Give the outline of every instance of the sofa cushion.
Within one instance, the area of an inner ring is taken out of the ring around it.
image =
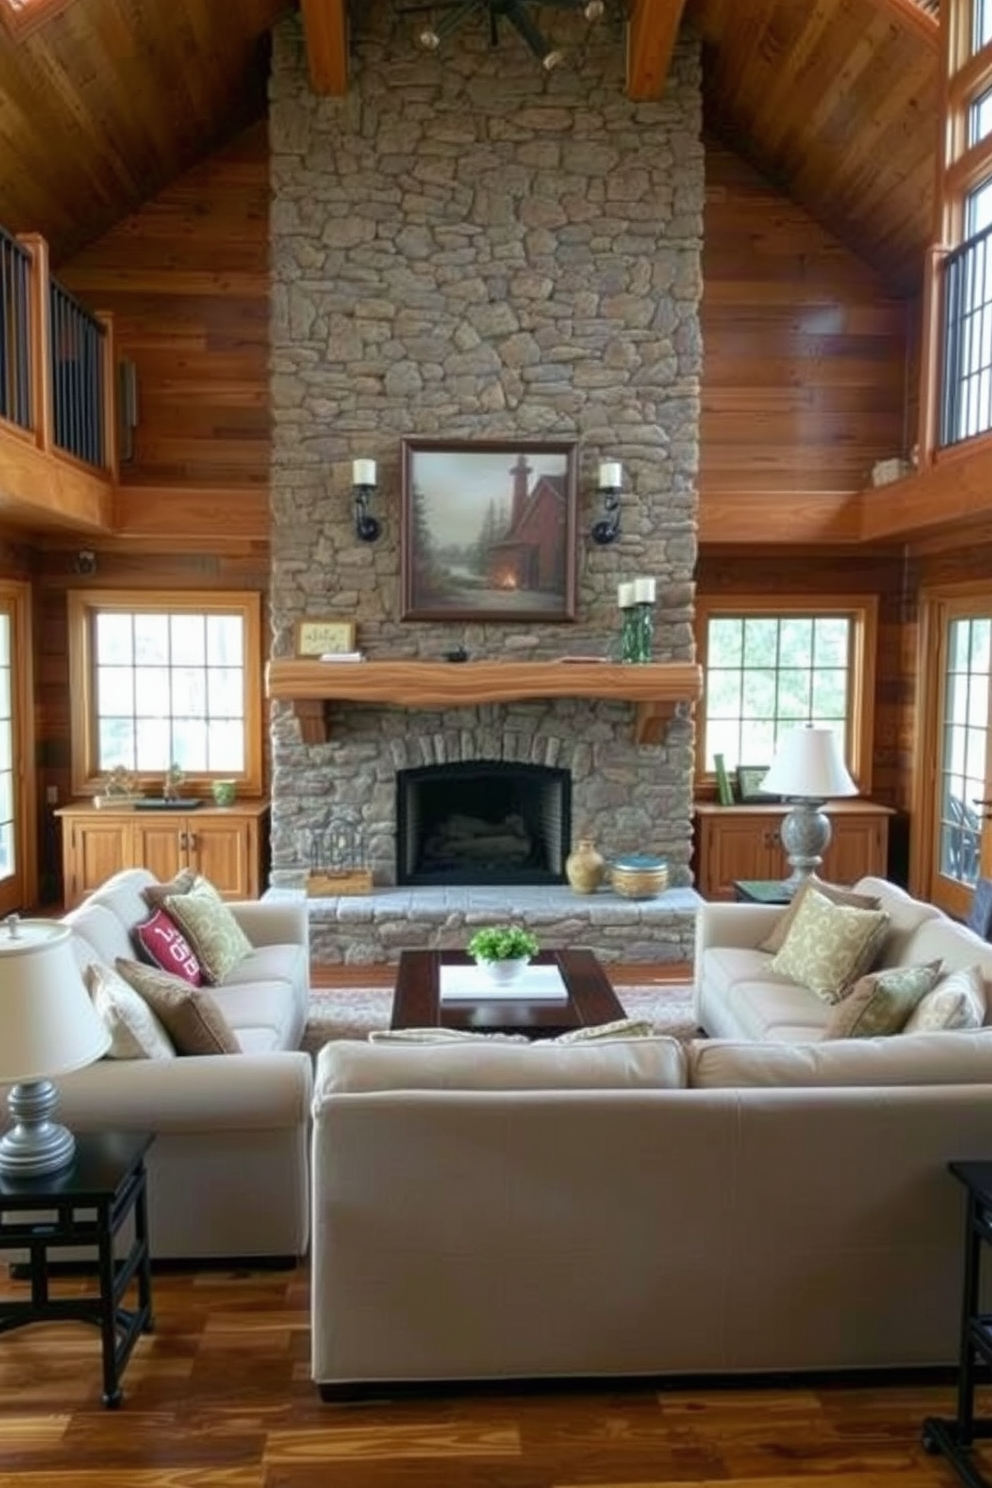
[[[861,909],[878,910],[880,900],[874,895],[859,894],[821,879],[811,873],[797,888],[789,905],[778,918],[770,933],[759,944],[759,949],[774,955],[782,948],[795,917],[807,893],[813,888],[833,903]]]
[[[108,906],[87,900],[63,917],[62,922],[72,930],[72,944],[80,969],[85,971],[85,966],[94,961],[112,967],[118,956],[132,958],[135,953],[129,929]],[[148,913],[145,909],[142,918]]]
[[[886,968],[863,975],[834,1007],[824,1030],[824,1039],[874,1037],[894,1034],[901,1030],[920,1001],[938,983],[941,967],[939,960],[924,965]]]
[[[723,1040],[693,1040],[686,1046],[687,1082],[692,1088],[711,1089],[747,1087],[880,1086],[964,1084],[992,1084],[992,1030],[982,1030],[806,1043],[761,1045]]]
[[[985,1021],[986,1009],[984,983],[979,966],[970,966],[955,970],[940,978],[932,990],[925,995],[915,1007],[902,1031],[906,1034],[948,1030],[980,1028]]]
[[[883,911],[860,909],[834,904],[813,888],[805,894],[781,948],[772,961],[772,971],[791,977],[829,1002],[836,1001],[844,988],[867,969],[884,934],[887,918]]]
[[[787,1038],[813,1039],[820,1037],[830,1011],[829,1005],[806,988],[771,970],[772,956],[745,947],[710,947],[704,951],[701,963],[699,1004],[697,1014],[701,1023],[710,1033],[756,1040]]]
[[[144,897],[144,890],[157,882],[155,875],[145,868],[122,869],[108,878],[102,886],[91,894],[85,903],[104,906],[114,914],[127,934],[148,917],[148,907]]]
[[[314,1103],[316,1108],[330,1095],[411,1090],[564,1090],[677,1089],[685,1086],[685,1058],[680,1041],[664,1036],[564,1046],[540,1040],[524,1046],[496,1044],[489,1041],[451,1042],[429,1045],[375,1044],[344,1040],[327,1043],[318,1055]]]
[[[220,1010],[243,1052],[265,1052],[298,1047],[300,1031],[293,998],[289,994],[286,982],[269,979],[219,985],[209,988],[210,998]]]
[[[152,964],[181,977],[196,987],[202,983],[202,972],[198,961],[190,945],[170,915],[162,908],[157,908],[147,920],[135,927],[133,934],[138,944],[138,948]]]
[[[214,983],[222,981],[252,950],[251,943],[231,911],[208,880],[199,877],[190,892],[165,897],[164,907],[188,937],[207,981]]]
[[[179,1055],[235,1054],[240,1052],[240,1045],[218,1005],[203,987],[195,988],[183,979],[161,970],[132,960],[119,959],[115,964],[118,972],[146,1001],[162,1022]]]
[[[989,993],[992,988],[992,946],[965,925],[958,923],[943,915],[921,922],[907,940],[904,961],[922,962],[940,958],[947,973],[970,966],[980,967],[985,987],[985,1002],[989,1004]],[[884,956],[884,964],[888,964],[887,945]]]
[[[99,963],[90,963],[84,970],[84,980],[97,1013],[111,1037],[111,1045],[104,1057],[119,1060],[146,1059],[159,1060],[176,1058],[176,1050],[164,1027],[148,1003],[112,968]]]

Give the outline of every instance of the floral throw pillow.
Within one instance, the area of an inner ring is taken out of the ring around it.
[[[178,924],[191,945],[206,981],[216,984],[222,981],[235,966],[251,952],[252,945],[233,914],[210,883],[200,877],[188,893],[167,897],[164,906],[167,912]]]
[[[893,1034],[902,1030],[911,1014],[923,997],[935,986],[940,974],[941,962],[936,960],[922,965],[888,968],[863,976],[835,1008],[824,1030],[824,1039],[847,1038],[866,1038]]]
[[[833,903],[861,909],[878,910],[881,901],[876,897],[856,893],[820,879],[814,874],[809,874],[795,891],[789,906],[777,919],[772,929],[757,948],[770,954],[775,954],[780,950],[807,893],[815,890]]]
[[[771,970],[805,986],[828,1002],[836,1002],[844,994],[844,989],[870,966],[888,924],[888,917],[884,911],[863,909],[833,904],[814,888],[805,893],[782,946],[771,962]]]
[[[159,908],[149,919],[136,927],[134,933],[141,949],[152,963],[162,969],[181,976],[194,987],[202,983],[202,971],[194,952],[174,921],[164,909]]]

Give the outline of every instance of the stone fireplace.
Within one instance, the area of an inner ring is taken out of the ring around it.
[[[391,6],[369,5],[355,18],[351,91],[341,100],[310,93],[299,19],[290,16],[275,29],[270,114],[272,209],[272,657],[292,657],[295,622],[305,617],[356,620],[359,646],[370,660],[435,661],[462,645],[473,662],[548,662],[569,653],[612,655],[618,631],[617,585],[641,575],[656,578],[655,661],[691,661],[701,347],[698,322],[703,185],[698,41],[683,33],[661,101],[635,104],[625,97],[623,33],[563,15],[555,28],[577,28],[576,69],[545,74],[524,46],[508,38],[497,48],[466,25],[443,60],[418,52]],[[379,887],[427,881],[425,815],[435,812],[437,779],[450,788],[453,815],[489,819],[463,797],[482,761],[507,863],[478,870],[499,879],[512,871],[545,874],[560,884],[564,857],[579,835],[592,837],[605,854],[644,850],[668,856],[675,885],[690,883],[694,726],[686,709],[650,744],[637,741],[631,704],[609,698],[557,697],[438,706],[335,699],[326,740],[305,737],[292,705],[272,702],[272,882],[286,888],[303,881],[310,835],[338,811],[358,820],[362,854]],[[580,490],[576,620],[571,622],[400,621],[400,446],[405,437],[577,440]],[[377,460],[376,512],[384,533],[375,544],[355,539],[350,467],[355,457]],[[600,459],[623,462],[620,540],[600,547],[588,535],[603,511],[595,480]],[[535,861],[509,863],[519,816]]]

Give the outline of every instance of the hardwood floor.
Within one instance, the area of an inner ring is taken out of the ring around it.
[[[124,1377],[125,1401],[118,1412],[100,1407],[99,1335],[82,1324],[48,1325],[0,1335],[0,1488],[528,1488],[650,1488],[675,1483],[736,1485],[740,1488],[949,1488],[957,1481],[945,1461],[923,1453],[919,1424],[926,1415],[950,1412],[953,1392],[947,1381],[898,1385],[802,1382],[793,1387],[655,1389],[645,1384],[607,1388],[492,1389],[343,1405],[323,1405],[309,1379],[307,1270],[157,1270],[154,1281],[156,1332],[139,1340]],[[83,1282],[66,1278],[57,1285],[78,1290]],[[0,1270],[0,1289],[18,1288]]]

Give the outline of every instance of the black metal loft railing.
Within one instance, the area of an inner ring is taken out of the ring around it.
[[[52,370],[53,440],[57,447],[91,465],[101,466],[105,463],[104,436],[104,327],[54,279],[50,281],[50,363]]]
[[[29,323],[31,260],[30,254],[10,235],[0,228],[0,416],[28,431],[32,426],[32,413]]]
[[[948,254],[943,263],[941,395],[939,445],[951,445],[992,429],[992,226],[973,237]]]

